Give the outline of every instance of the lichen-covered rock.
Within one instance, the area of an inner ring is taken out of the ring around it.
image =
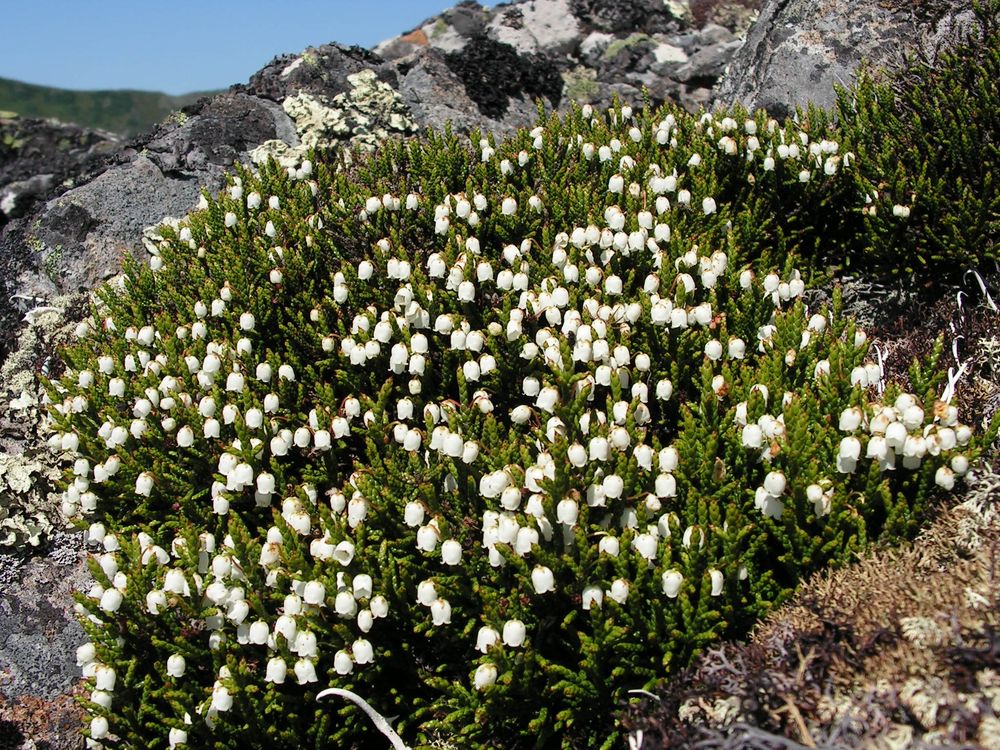
[[[615,95],[637,103],[645,90],[654,103],[673,99],[694,110],[708,99],[709,92],[749,24],[761,0],[695,0],[636,0],[624,3],[601,0],[524,0],[487,9],[467,1],[406,33],[377,44],[374,51],[395,64],[403,79],[401,89],[407,98],[406,74],[432,51],[439,51],[460,62],[456,71],[471,101],[481,103],[480,59],[497,53],[484,39],[511,47],[518,58],[507,62],[508,53],[484,80],[493,81],[514,71],[478,110],[485,117],[498,120],[496,126],[489,122],[490,129],[507,132],[526,123],[515,103],[520,98],[532,99],[540,93],[529,85],[518,86],[519,71],[526,67],[554,68],[565,84],[560,92],[545,86],[541,97],[555,107],[573,101],[607,107]],[[675,73],[703,48],[708,51],[679,75]],[[592,79],[596,85],[578,85]],[[716,38],[720,30],[727,38]]]
[[[314,95],[302,91],[285,99],[282,106],[285,112],[294,120],[295,136],[288,140],[274,139],[266,141],[250,152],[250,159],[259,165],[272,156],[287,167],[298,164],[311,149],[328,149],[344,143],[356,148],[371,149],[391,136],[401,136],[416,133],[416,125],[397,91],[379,79],[374,70],[367,69],[346,76],[351,88],[330,99],[322,95]]]
[[[546,99],[552,106],[558,106],[561,100],[562,80],[555,65],[544,58],[534,55],[524,56],[509,44],[483,37],[459,51],[446,54],[445,59],[446,63],[462,82],[467,93],[484,115],[495,117],[505,114],[510,97],[539,98]]]
[[[100,171],[105,160],[119,144],[117,137],[109,133],[91,130],[50,120],[2,116],[0,120],[0,227],[11,218],[24,215],[39,200],[60,188],[68,187],[63,183],[69,181],[70,185]]]
[[[489,35],[498,42],[509,44],[523,54],[534,54],[546,52],[553,56],[572,54],[579,45],[583,26],[573,13],[571,0],[552,0],[546,3],[539,2],[525,3],[508,8],[504,13],[494,16],[488,25]]]
[[[56,528],[51,516],[58,516],[58,494],[51,491],[60,474],[51,461],[45,462],[36,455],[12,455],[0,454],[0,547],[12,547],[26,545],[37,546]]]
[[[46,554],[23,559],[7,555],[0,547],[0,700],[0,708],[6,713],[5,703],[30,697],[50,699],[70,689],[77,681],[76,648],[85,636],[75,619],[73,595],[91,585],[81,534],[57,534],[48,540]],[[0,747],[2,743],[6,715],[0,722]],[[21,717],[15,715],[10,717],[16,725]]]
[[[58,467],[63,452],[47,444],[42,389],[38,374],[49,373],[55,348],[68,340],[69,333],[65,319],[65,310],[81,307],[78,300],[61,298],[54,305],[36,308],[28,317],[29,323],[21,334],[18,348],[0,369],[0,549],[11,548],[22,551],[28,547],[39,547],[55,532],[66,526],[55,487],[62,475]]]
[[[719,84],[713,99],[722,106],[738,102],[751,109],[761,107],[780,117],[811,101],[820,106],[830,106],[834,101],[834,84],[848,84],[862,59],[877,68],[900,62],[905,51],[933,54],[940,45],[974,21],[970,0],[945,0],[941,2],[913,4],[896,0],[874,3],[863,0],[767,0],[761,8],[759,18],[748,34],[746,43],[732,59],[728,74]]]
[[[248,84],[233,87],[248,95],[281,103],[289,96],[304,93],[332,98],[338,94],[350,92],[353,87],[348,77],[366,70],[375,70],[390,86],[396,83],[394,75],[379,55],[357,46],[349,47],[334,43],[308,48],[299,54],[288,54],[277,57],[250,78]]]
[[[206,185],[213,184],[220,173],[238,161],[244,161],[248,150],[268,138],[294,136],[295,130],[282,108],[269,100],[233,91],[205,99],[169,118],[148,134],[140,137],[122,157],[130,162],[138,155],[147,157],[169,179],[181,179]],[[182,207],[163,213],[181,213]]]
[[[470,131],[477,128],[501,134],[510,133],[515,127],[511,124],[538,114],[533,102],[527,97],[508,98],[502,120],[493,119],[482,113],[480,107],[470,96],[463,82],[448,64],[445,57],[446,53],[434,48],[426,48],[412,58],[412,64],[406,66],[400,82],[401,93],[415,120],[420,123],[449,123],[458,131]]]
[[[571,5],[575,14],[586,23],[596,29],[616,34],[628,34],[640,29],[649,33],[676,31],[690,8],[686,2],[663,2],[663,0],[639,0],[635,2],[617,2],[613,0],[572,0]]]

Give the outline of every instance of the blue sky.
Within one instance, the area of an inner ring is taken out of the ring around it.
[[[72,89],[125,88],[162,91],[173,94],[226,87],[243,82],[275,56],[332,41],[369,47],[380,41],[413,28],[422,21],[454,5],[458,0],[288,0],[284,3],[262,0],[89,0],[24,0],[4,3],[0,63],[0,77]],[[496,1],[480,0],[482,5],[495,5]]]

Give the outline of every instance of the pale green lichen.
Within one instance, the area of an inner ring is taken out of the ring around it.
[[[596,100],[600,92],[600,88],[597,82],[595,69],[578,66],[571,70],[564,72],[562,76],[564,83],[564,95],[568,98],[579,103],[590,103]]]
[[[374,71],[366,70],[346,77],[352,89],[331,98],[301,92],[285,99],[283,109],[294,121],[300,144],[292,145],[280,140],[269,140],[250,152],[252,162],[259,164],[272,157],[285,167],[297,165],[310,149],[327,149],[340,145],[367,150],[373,148],[393,134],[407,134],[415,132],[417,128],[399,94],[391,87],[378,79]]]
[[[617,39],[609,44],[602,54],[602,59],[606,61],[612,60],[618,56],[623,51],[640,43],[653,41],[649,35],[640,33],[634,33],[623,39]]]
[[[49,461],[41,460],[37,455],[19,454],[0,454],[0,547],[38,546],[62,521],[58,508],[58,493],[53,492],[54,482],[59,479],[60,472],[52,467],[55,459]]]
[[[160,230],[164,227],[169,227],[175,231],[179,230],[181,223],[179,219],[171,216],[166,216],[155,224],[145,227],[142,233],[141,240],[146,250],[152,255],[158,255],[158,246],[163,240]]]
[[[687,19],[691,18],[691,12],[689,0],[664,0],[664,4],[674,17],[680,19]]]
[[[0,443],[0,548],[20,548],[41,545],[51,533],[65,524],[55,486],[61,475],[58,467],[63,456],[45,443],[44,435],[47,430],[47,420],[42,413],[41,386],[36,372],[36,364],[45,361],[46,356],[67,333],[70,326],[62,312],[74,303],[75,297],[63,297],[46,306],[35,308],[25,317],[28,323],[18,340],[18,344],[0,369],[0,437],[8,437]]]

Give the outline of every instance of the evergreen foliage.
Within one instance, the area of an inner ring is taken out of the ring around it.
[[[886,274],[918,273],[930,280],[955,280],[967,271],[1000,259],[997,243],[1000,236],[1000,140],[1000,1],[974,3],[976,22],[968,36],[931,59],[911,57],[902,70],[889,77],[862,69],[855,86],[839,90],[836,111],[841,141],[857,153],[862,168],[857,171],[858,187],[868,199],[858,221],[847,215],[836,262],[855,269]]]
[[[633,690],[651,688],[720,636],[737,636],[822,565],[845,562],[872,541],[912,535],[936,486],[950,489],[982,449],[953,406],[940,402],[939,354],[913,368],[912,395],[882,383],[864,334],[842,312],[838,293],[829,308],[812,309],[795,254],[817,242],[816,212],[858,212],[853,154],[841,153],[825,122],[801,126],[737,112],[697,118],[671,108],[634,114],[626,106],[595,116],[585,107],[502,142],[435,133],[420,141],[388,143],[370,159],[350,166],[316,159],[286,171],[273,163],[234,175],[227,190],[163,235],[149,266],[130,265],[120,288],[108,287],[66,359],[70,370],[50,388],[55,445],[74,452],[63,507],[90,524],[96,587],[78,600],[89,638],[79,657],[91,687],[89,736],[111,747],[370,748],[384,743],[356,705],[315,701],[325,687],[347,688],[366,698],[414,748],[448,741],[459,747],[612,748],[624,742],[613,717]]]

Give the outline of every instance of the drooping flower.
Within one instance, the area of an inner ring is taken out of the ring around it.
[[[662,583],[663,593],[670,598],[676,598],[680,590],[680,587],[683,581],[683,576],[679,571],[671,569],[663,573],[662,578]]]
[[[517,619],[505,621],[502,631],[502,639],[504,644],[512,648],[516,648],[522,646],[526,638],[526,628],[523,622]]]
[[[283,684],[287,674],[287,665],[283,658],[279,657],[274,657],[269,660],[266,667],[265,681],[277,684]]]
[[[552,570],[545,566],[538,565],[533,568],[531,575],[531,580],[536,594],[544,594],[555,590],[555,585],[554,576]]]
[[[496,665],[492,663],[486,663],[478,666],[474,674],[473,683],[475,690],[482,691],[496,683],[498,673]]]

